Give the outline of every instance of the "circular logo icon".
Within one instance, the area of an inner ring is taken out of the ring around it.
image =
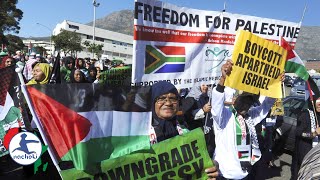
[[[11,140],[9,146],[9,152],[12,159],[19,164],[24,165],[29,165],[33,163],[40,157],[42,149],[42,145],[41,142],[37,136],[29,132],[23,132],[16,134]]]

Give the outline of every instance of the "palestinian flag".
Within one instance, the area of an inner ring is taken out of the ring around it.
[[[309,76],[309,75],[305,66],[303,62],[297,54],[293,49],[293,47],[282,37],[281,36],[280,42],[280,46],[287,50],[287,60],[285,66],[285,71],[288,73],[294,73],[299,77],[305,80],[305,81],[308,80]]]
[[[0,75],[1,79],[0,84],[0,157],[5,155],[9,153],[6,148],[5,143],[7,145],[11,139],[6,139],[6,143],[4,138],[10,129],[13,129],[19,127],[24,127],[24,123],[22,113],[23,107],[22,109],[21,96],[21,92],[19,86],[20,84],[18,79],[17,74],[14,69],[14,67],[8,67],[0,69]]]
[[[85,171],[86,173],[93,174],[100,172],[101,162],[110,159],[125,155],[135,151],[150,148],[149,132],[151,116],[151,112],[142,102],[146,100],[147,96],[140,90],[124,88],[107,88],[102,84],[82,83],[84,84],[54,84],[27,86],[27,90],[29,94],[39,120],[42,127],[37,127],[42,129],[48,140],[49,146],[53,151],[56,157],[56,162],[59,162],[59,167],[62,171],[72,169]],[[139,101],[134,101],[139,97]]]
[[[182,72],[184,71],[185,63],[185,49],[184,47],[172,46],[155,46],[148,45],[146,46],[145,63],[145,74],[162,73],[169,73]]]
[[[238,157],[241,161],[243,159],[248,160],[246,159],[250,156],[249,151],[238,151]]]
[[[312,106],[316,103],[315,102],[319,97],[320,99],[320,91],[318,86],[317,85],[317,84],[311,76],[309,76],[309,77],[305,84],[305,99],[306,101],[310,101],[313,103],[308,103],[308,108],[314,110],[315,113],[315,111],[314,106]]]

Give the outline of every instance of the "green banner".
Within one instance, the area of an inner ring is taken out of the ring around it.
[[[131,66],[125,66],[121,67],[113,68],[112,69],[101,72],[100,77],[99,83],[102,83],[111,85],[116,86],[129,85],[131,84],[131,80],[132,70]]]
[[[151,149],[133,153],[129,155],[107,160],[101,162],[101,171],[94,174],[89,174],[84,171],[73,169],[64,170],[60,172],[64,180],[65,179],[79,179],[83,180],[96,179],[150,179],[154,180],[159,179],[206,179],[208,178],[204,170],[209,167],[213,166],[212,160],[210,158],[206,146],[203,131],[199,128],[194,130],[151,146]]]

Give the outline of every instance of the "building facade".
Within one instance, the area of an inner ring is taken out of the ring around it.
[[[121,60],[127,64],[132,64],[133,42],[133,36],[128,35],[115,32],[99,28],[95,28],[95,44],[103,44],[102,52],[103,56],[107,56],[111,60]],[[81,38],[81,42],[84,47],[83,42],[87,41],[93,44],[93,27],[86,25],[66,20],[61,23],[56,25],[55,29],[53,31],[53,35],[58,35],[62,30],[73,31],[79,34]],[[77,52],[77,57],[85,58],[88,57],[93,58],[93,53],[89,52],[87,48],[84,48],[82,52]]]
[[[35,47],[42,47],[46,49],[46,54],[42,54],[40,55],[45,57],[47,55],[52,54],[53,50],[53,45],[51,41],[37,40],[31,38],[29,39],[24,39],[23,42],[25,46],[25,52],[30,53],[29,51],[33,51],[32,49]]]

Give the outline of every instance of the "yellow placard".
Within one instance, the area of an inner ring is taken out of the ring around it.
[[[282,98],[281,84],[279,76],[284,70],[284,67],[287,54],[286,50],[280,46],[270,41],[253,34],[249,31],[239,30],[237,34],[236,40],[232,57],[233,67],[231,74],[226,79],[225,85],[236,89],[256,94],[260,93],[262,95],[275,98]]]
[[[271,109],[271,114],[269,115],[274,116],[283,116],[284,114],[284,109],[282,101],[282,99],[278,98],[275,102]]]

